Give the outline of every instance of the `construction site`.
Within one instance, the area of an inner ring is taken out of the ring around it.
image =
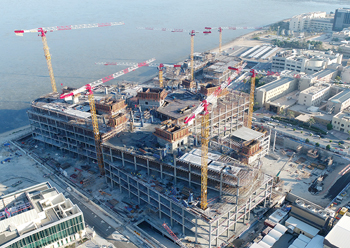
[[[249,228],[249,223],[256,220],[256,215],[251,213],[257,206],[267,209],[273,202],[272,196],[273,178],[262,172],[262,160],[269,150],[270,134],[265,128],[252,127],[256,71],[244,68],[248,65],[236,56],[208,53],[193,53],[195,30],[190,31],[191,51],[190,58],[177,65],[153,64],[155,58],[139,63],[129,63],[130,67],[78,88],[63,87],[61,93],[57,92],[46,37],[47,30],[40,28],[38,32],[42,39],[51,81],[52,92],[33,101],[28,112],[32,136],[22,138],[19,144],[33,152],[36,158],[73,183],[74,187],[90,194],[97,203],[103,202],[120,217],[132,222],[135,228],[149,237],[162,248],[169,240],[182,247],[211,247],[226,246]],[[130,83],[120,83],[116,85],[106,85],[105,83],[144,66],[158,66],[159,76],[141,85]],[[250,94],[232,90],[230,85],[242,71],[251,73]],[[28,31],[19,30],[15,34],[22,34]],[[82,25],[76,28],[98,27]],[[111,65],[119,63],[101,63]]]

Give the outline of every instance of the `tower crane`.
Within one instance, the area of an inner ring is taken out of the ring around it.
[[[16,30],[14,31],[17,36],[23,36],[24,33],[38,33],[38,36],[41,36],[43,45],[44,53],[46,60],[48,68],[51,83],[52,89],[53,92],[57,92],[57,89],[53,71],[51,61],[51,56],[49,52],[49,48],[47,44],[46,33],[49,32],[64,30],[80,29],[87,28],[103,27],[110,26],[120,25],[124,25],[124,23],[122,22],[112,22],[108,23],[104,23],[88,24],[74,25],[60,26],[48,27],[38,28],[27,30]]]
[[[209,132],[209,113],[208,108],[209,104],[214,105],[218,97],[222,91],[230,86],[231,82],[243,69],[247,64],[243,63],[240,67],[236,68],[235,72],[225,81],[210,95],[206,99],[202,101],[196,109],[184,120],[185,124],[190,125],[192,124],[194,120],[198,115],[202,115],[201,126],[201,185],[201,209],[204,210],[206,209],[208,204],[207,199],[207,188],[208,158],[208,154]]]
[[[262,27],[205,27],[205,33],[210,34],[212,29],[214,30],[218,30],[219,34],[219,53],[223,52],[222,51],[222,31],[225,30],[238,30],[251,29],[256,30],[265,29]]]
[[[165,67],[170,68],[181,68],[182,65],[176,64],[164,64],[162,63],[158,64],[152,63],[147,66],[152,67],[157,67],[157,68],[159,72],[158,76],[159,80],[159,85],[162,89],[163,87],[163,72]],[[97,62],[94,64],[105,65],[136,65],[136,63],[124,62]]]
[[[251,128],[252,124],[253,111],[255,100],[254,102],[255,85],[255,81],[257,73],[257,71],[253,69],[248,70],[244,69],[243,70],[239,70],[239,68],[229,67],[228,68],[228,69],[236,71],[248,71],[252,74],[251,77],[251,82],[249,98],[249,105],[248,116],[247,127],[250,128]],[[268,76],[273,75],[279,75],[278,73],[270,72],[271,71],[265,72],[260,72],[259,70],[259,74],[264,74]]]
[[[203,31],[204,32],[200,32],[193,30],[176,29],[168,28],[162,28],[144,27],[138,27],[138,29],[153,30],[163,31],[178,32],[188,32],[191,38],[191,52],[190,56],[191,62],[191,82],[195,81],[194,80],[194,37],[199,33],[207,34],[209,32]]]
[[[148,60],[131,67],[118,72],[98,80],[72,91],[69,93],[61,94],[60,97],[62,99],[68,99],[74,97],[79,94],[87,91],[88,98],[90,107],[90,110],[93,128],[95,143],[97,160],[101,175],[104,175],[103,159],[102,154],[100,136],[97,118],[94,98],[93,93],[93,89],[102,84],[123,75],[127,73],[135,70],[143,66],[147,66],[151,62],[155,61],[154,57],[153,59]]]

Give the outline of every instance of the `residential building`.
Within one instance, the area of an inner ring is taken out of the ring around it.
[[[289,24],[289,30],[296,31],[301,31],[309,29],[311,24],[311,21],[316,18],[325,18],[326,16],[326,12],[311,12],[313,13],[308,13],[295,16],[292,17]]]
[[[300,72],[304,72],[308,74],[312,74],[326,69],[329,65],[334,64],[341,64],[343,55],[338,53],[334,55],[332,51],[323,52],[319,51],[303,50],[298,50],[294,49],[292,50],[288,50],[282,51],[278,53],[273,57],[271,69],[279,72],[285,70]]]
[[[310,25],[308,29],[308,30],[317,31],[324,31],[322,32],[328,31],[332,31],[333,26],[333,22],[334,18],[315,18],[310,20]]]
[[[333,31],[340,31],[344,29],[345,28],[349,28],[350,26],[350,9],[348,8],[338,8],[340,9],[336,9],[334,19],[333,27]]]
[[[70,199],[66,199],[64,195],[58,191],[47,182],[44,182],[28,188],[23,189],[7,195],[0,197],[0,248],[21,248],[44,247],[56,248],[61,247],[80,239],[86,234],[83,214],[77,205],[73,204]]]
[[[318,85],[312,86],[300,92],[298,102],[298,104],[308,106],[308,107],[313,106],[319,106],[321,103],[329,98],[331,89],[330,85],[324,84],[320,85]]]

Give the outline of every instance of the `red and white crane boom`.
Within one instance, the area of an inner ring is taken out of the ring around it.
[[[127,73],[135,70],[141,67],[146,66],[152,62],[155,61],[155,58],[153,58],[146,61],[139,63],[138,63],[133,66],[115,73],[106,77],[103,78],[95,81],[77,89],[65,94],[61,94],[60,98],[63,99],[69,97],[74,96],[87,90],[87,87],[91,87],[91,89],[93,89],[98,86],[104,83],[121,76]]]
[[[234,78],[240,73],[247,64],[245,63],[243,63],[240,67],[236,68],[235,67],[235,72],[225,81],[210,95],[208,96],[206,100],[202,101],[198,107],[193,111],[191,115],[186,118],[185,118],[184,122],[189,125],[191,125],[194,119],[202,112],[207,112],[207,107],[210,103],[213,104],[221,92],[223,90],[229,86]]]
[[[90,28],[103,27],[110,26],[123,25],[126,23],[122,22],[110,22],[106,23],[100,23],[90,24],[70,25],[63,26],[45,27],[32,29],[26,30],[16,30],[14,31],[16,35],[24,36],[22,35],[25,33],[38,32],[40,33],[45,32],[43,33],[50,32],[64,30],[70,30],[77,29]]]

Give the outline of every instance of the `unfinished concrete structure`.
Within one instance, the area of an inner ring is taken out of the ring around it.
[[[103,151],[107,183],[112,187],[128,193],[130,199],[147,208],[147,216],[141,221],[146,221],[165,235],[171,238],[162,225],[165,221],[175,233],[184,238],[183,242],[192,242],[199,243],[204,247],[216,247],[230,240],[238,231],[236,226],[249,220],[251,210],[260,203],[266,204],[272,193],[272,177],[260,172],[259,164],[254,167],[248,167],[233,159],[218,153],[209,152],[210,164],[208,170],[208,188],[209,208],[204,211],[200,208],[198,199],[200,195],[201,175],[200,150],[196,149],[185,155],[189,157],[187,162],[183,157],[176,159],[171,163],[162,162],[150,156],[140,156],[130,151],[126,148],[103,143]]]
[[[157,108],[162,105],[163,105],[165,99],[167,95],[167,93],[164,89],[160,88],[143,88],[142,91],[137,93],[137,96],[139,104],[142,110],[148,109]]]
[[[60,99],[58,93],[50,93],[32,102],[31,107],[27,112],[32,130],[32,134],[34,139],[41,141],[51,146],[59,148],[64,152],[72,155],[94,161],[96,160],[96,151],[89,103],[86,95],[74,98],[73,102]],[[125,129],[127,120],[125,113],[126,106],[123,100],[112,100],[112,96],[95,94],[96,110],[97,108],[100,134],[102,142],[116,135],[121,131]]]

